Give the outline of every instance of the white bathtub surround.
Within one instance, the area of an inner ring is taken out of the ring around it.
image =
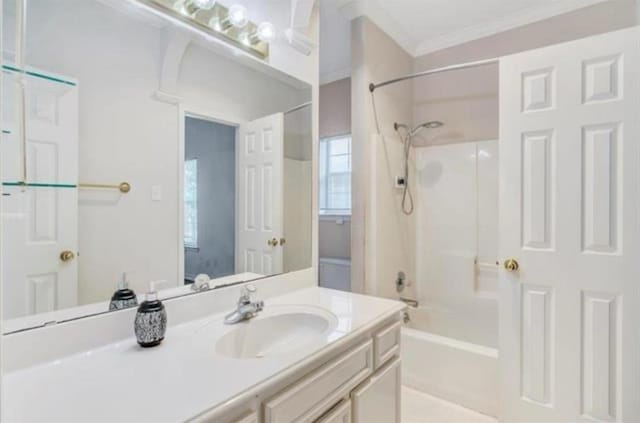
[[[481,412],[488,415],[496,416],[498,411],[497,391],[498,387],[498,350],[430,333],[426,331],[402,327],[402,336],[403,384],[407,386]]]
[[[416,192],[417,233],[416,238],[416,294],[421,304],[430,308],[429,317],[419,329],[493,348],[497,347],[497,268],[495,264],[498,254],[498,141],[481,141],[458,144],[416,148],[417,177]]]
[[[223,313],[234,307],[233,301],[212,309],[212,314],[174,324],[169,329],[162,346],[147,350],[139,348],[132,337],[65,356],[51,357],[37,365],[7,372],[3,381],[5,389],[4,418],[8,421],[90,421],[99,418],[106,421],[183,421],[224,404],[230,408],[239,401],[250,401],[262,384],[283,380],[313,361],[337,352],[388,319],[396,319],[404,306],[398,302],[312,287],[269,299],[265,303],[265,313],[278,313],[278,309],[289,312],[302,308],[336,316],[323,337],[308,344],[304,348],[287,351],[257,359],[233,359],[216,352],[216,341],[239,326],[222,324]],[[170,323],[173,311],[177,316],[179,311],[167,302]],[[204,295],[193,296],[190,301],[201,299]]]
[[[404,386],[402,390],[402,423],[497,423],[496,419],[463,407],[458,405]]]

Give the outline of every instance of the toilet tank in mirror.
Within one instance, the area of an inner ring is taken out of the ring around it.
[[[135,0],[4,0],[3,11],[1,176],[2,180],[2,312],[5,333],[135,305],[137,298],[150,290],[159,290],[161,298],[190,294],[235,283],[311,267],[312,175],[312,87],[221,41],[210,39]]]

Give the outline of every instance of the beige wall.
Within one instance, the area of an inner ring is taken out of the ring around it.
[[[413,80],[414,102],[413,122],[417,124],[429,120],[439,120],[445,123],[444,127],[435,131],[423,132],[415,142],[419,145],[498,139],[498,65],[493,65],[440,74]],[[415,59],[413,68],[415,72],[447,65],[501,56],[585,37],[635,25],[637,18],[637,6],[633,0],[612,0],[525,26],[419,57]]]
[[[319,108],[320,110],[319,123],[319,129],[321,138],[347,134],[351,132],[351,82],[350,77],[320,86]]]
[[[384,80],[411,72],[413,58],[367,18],[358,18],[352,22],[352,98],[353,174],[352,190],[353,194],[352,229],[352,286],[354,290],[387,297],[396,297],[394,282],[398,271],[403,269],[412,280],[414,274],[415,224],[413,217],[403,216],[399,206],[401,193],[394,188],[393,176],[401,172],[401,145],[393,129],[393,122],[410,122],[412,115],[412,92],[410,84],[398,84],[376,92],[375,101],[382,137],[377,137],[373,103],[368,88],[370,82]]]

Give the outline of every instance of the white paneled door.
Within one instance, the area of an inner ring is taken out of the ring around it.
[[[3,314],[6,319],[71,307],[77,305],[77,220],[78,208],[77,191],[78,169],[78,91],[76,83],[66,79],[34,71],[25,76],[26,149],[22,147],[18,124],[21,114],[18,73],[14,71],[5,71],[4,80],[6,96],[3,100],[2,179],[4,187],[2,200]],[[19,185],[24,181],[24,154],[26,154],[26,186]],[[74,256],[60,257],[63,251],[71,252]]]
[[[501,422],[566,422],[591,421],[640,422],[640,223],[640,29],[633,28],[505,57],[500,65],[500,253],[503,259],[514,258],[520,264],[517,271],[502,269],[500,295]]]
[[[283,236],[283,170],[284,138],[283,127],[284,117],[282,113],[278,113],[240,125],[240,144],[238,152],[238,221],[237,272],[251,272],[266,275],[283,272],[283,247],[280,240]]]

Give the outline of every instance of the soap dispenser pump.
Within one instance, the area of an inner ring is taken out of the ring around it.
[[[158,299],[158,295],[155,289],[155,285],[152,281],[150,290],[146,295],[144,300],[138,308],[134,323],[134,329],[138,344],[143,347],[153,347],[159,345],[163,341],[167,325],[167,316],[165,308],[161,301]]]
[[[134,291],[128,288],[128,277],[126,272],[124,272],[121,279],[118,283],[117,288],[112,297],[109,306],[109,311],[118,310],[136,306],[138,305],[137,297]]]

